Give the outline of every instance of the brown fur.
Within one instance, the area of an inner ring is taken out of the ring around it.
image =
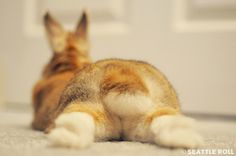
[[[144,93],[148,93],[148,91],[145,85],[140,78],[135,72],[128,68],[123,66],[122,64],[116,63],[112,63],[114,64],[109,64],[105,66],[105,72],[103,80],[101,83],[101,94],[105,95],[109,92],[111,91],[115,91],[121,93],[128,91],[131,93],[137,92],[137,90],[141,91]]]
[[[90,58],[88,54],[88,47],[86,31],[87,23],[86,16],[84,13],[75,33],[67,32],[48,14],[45,15],[45,24],[49,40],[54,53],[52,58],[48,65],[45,67],[42,78],[36,85],[33,92],[34,115],[33,128],[40,130],[47,130],[51,128],[57,116],[62,113],[77,112],[85,112],[91,114],[96,121],[103,123],[107,126],[113,127],[112,121],[113,115],[103,107],[103,100],[108,93],[112,92],[116,92],[120,94],[128,93],[132,95],[141,95],[150,97],[154,101],[158,108],[165,106],[170,108],[156,111],[147,117],[146,121],[150,122],[155,116],[169,114],[176,112],[179,112],[179,103],[175,91],[164,75],[156,68],[144,62],[140,61],[112,59],[104,60],[91,64]],[[150,87],[144,81],[145,78],[154,81],[153,83],[161,88],[162,93],[156,93],[150,92]]]
[[[176,92],[166,77],[157,69],[151,65],[145,62],[132,60],[112,59],[103,60],[92,63],[88,54],[89,48],[87,33],[88,22],[86,13],[84,12],[75,32],[70,32],[64,31],[63,27],[47,13],[44,19],[46,30],[51,47],[54,53],[52,59],[45,68],[41,80],[34,86],[33,95],[34,119],[32,125],[34,129],[41,130],[49,132],[48,137],[55,145],[70,147],[77,147],[82,148],[88,146],[94,141],[108,140],[121,138],[124,140],[147,142],[151,143],[154,142],[160,145],[171,147],[195,147],[200,141],[198,135],[191,131],[189,126],[192,121],[181,115],[179,101]],[[183,141],[179,136],[182,132],[192,140],[187,137]]]
[[[109,113],[105,113],[104,114],[105,110],[104,108],[97,105],[95,106],[91,106],[91,104],[87,103],[86,104],[82,103],[81,104],[80,103],[78,107],[78,104],[72,104],[67,107],[64,109],[63,113],[78,112],[84,112],[89,114],[93,116],[94,120],[97,122],[103,123],[113,118],[110,118],[112,117],[105,115]]]
[[[68,72],[62,73],[40,81],[35,85],[33,92],[33,97],[34,115],[34,119],[32,125],[34,129],[40,130],[44,130],[53,123],[52,118],[52,113],[58,105],[59,100],[61,93],[69,81],[74,75],[74,73],[70,71]]]
[[[156,103],[162,103],[166,106],[170,106],[170,108],[179,111],[179,102],[174,90],[171,86],[167,79],[162,75],[162,73],[154,69],[149,65],[144,62],[129,60],[111,59],[106,60],[102,60],[88,66],[76,74],[72,81],[68,85],[61,96],[60,105],[57,109],[59,113],[60,112],[71,104],[74,103],[78,103],[86,101],[91,102],[89,103],[96,102],[101,103],[101,100],[110,92],[117,92],[120,94],[126,93],[128,92],[132,94],[142,94],[146,96],[150,96],[146,85],[140,77],[140,73],[136,73],[135,69],[141,68],[143,73],[143,74],[157,78],[156,80],[160,85],[164,91],[164,94],[160,97],[154,97],[153,101],[156,100]],[[94,90],[94,85],[99,85],[97,91]],[[164,107],[161,104],[160,107]],[[76,111],[76,107],[74,107]],[[79,105],[76,106],[80,107]]]
[[[173,108],[169,107],[162,107],[164,108],[159,108],[155,111],[151,113],[148,115],[147,116],[145,120],[146,125],[147,124],[151,124],[152,120],[157,117],[165,115],[174,115],[179,114],[181,113],[177,110]]]
[[[58,106],[60,97],[62,92],[72,77],[74,77],[74,74],[89,64],[91,63],[90,58],[88,55],[88,46],[86,34],[88,34],[83,26],[88,25],[83,22],[86,22],[86,14],[83,14],[81,19],[75,32],[65,32],[58,22],[53,19],[48,12],[45,16],[44,20],[47,34],[52,47],[51,47],[54,52],[52,57],[48,64],[45,67],[42,74],[42,78],[38,81],[34,87],[33,91],[33,95],[32,99],[34,111],[34,118],[32,123],[32,127],[37,130],[46,131],[48,128],[53,126],[55,111]],[[56,41],[60,38],[64,43],[58,42]],[[62,51],[57,51],[59,49]]]

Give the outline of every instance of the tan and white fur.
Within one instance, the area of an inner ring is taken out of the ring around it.
[[[184,116],[181,112],[178,98],[175,91],[167,79],[158,69],[151,65],[142,61],[115,59],[110,59],[98,61],[94,63],[90,62],[88,51],[88,47],[87,30],[88,22],[86,13],[83,13],[82,23],[76,31],[77,36],[75,49],[80,55],[76,56],[78,62],[85,62],[84,66],[77,65],[77,70],[65,86],[65,88],[60,92],[58,101],[54,103],[49,115],[45,114],[50,124],[43,127],[50,133],[46,134],[53,145],[66,147],[83,148],[90,146],[93,142],[110,140],[115,139],[153,143],[161,146],[179,148],[195,148],[202,144],[202,138],[194,129],[194,120]],[[53,50],[59,53],[64,53],[67,49],[68,45],[68,33],[64,31],[58,24],[52,24],[51,20],[56,21],[53,19],[48,20],[47,15],[45,16],[48,35]],[[54,76],[59,73],[53,73]],[[55,34],[59,31],[59,35]]]

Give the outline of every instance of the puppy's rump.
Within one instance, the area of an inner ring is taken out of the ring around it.
[[[127,93],[122,94],[116,93],[110,93],[105,97],[104,98],[104,104],[108,109],[110,111],[120,117],[125,117],[130,116],[130,117],[139,115],[143,115],[152,109],[154,105],[152,101],[149,97],[142,95],[134,95]]]
[[[93,64],[88,66],[79,72],[75,77],[70,83],[64,91],[61,98],[60,105],[64,108],[71,103],[76,102],[83,101],[87,101],[91,103],[98,103],[102,104],[112,113],[121,117],[130,116],[143,115],[148,112],[156,108],[157,106],[168,105],[178,110],[179,109],[178,100],[173,89],[168,82],[160,72],[156,70],[151,66],[145,63],[136,61],[126,60],[111,59],[107,60],[99,61]]]
[[[101,92],[103,99],[104,104],[108,110],[117,115],[121,117],[129,116],[133,116],[145,114],[148,111],[153,107],[153,102],[149,95],[149,89],[140,75],[137,71],[132,69],[132,65],[130,68],[129,62],[124,62],[116,60],[112,62],[110,62],[103,66],[104,70],[104,74],[101,83]]]
[[[41,79],[35,86],[33,93],[33,102],[34,112],[33,129],[42,130],[49,132],[48,137],[52,144],[56,146],[84,148],[90,145],[95,141],[101,141],[114,139],[155,143],[163,146],[172,147],[196,147],[200,144],[201,139],[191,128],[188,124],[190,120],[181,116],[179,102],[176,92],[167,79],[158,69],[147,63],[140,61],[131,60],[113,59],[102,60],[94,63],[91,60],[89,55],[88,24],[87,13],[84,11],[78,24],[75,31],[65,31],[63,27],[48,13],[45,14],[44,21],[47,34],[53,52],[53,56],[44,69]],[[180,136],[185,136],[183,140]]]

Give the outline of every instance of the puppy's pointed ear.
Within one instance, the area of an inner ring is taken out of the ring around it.
[[[45,16],[44,14],[44,23],[47,35],[50,42],[51,46],[55,53],[56,52],[61,52],[63,49],[65,45],[65,41],[64,40],[65,36],[65,32],[62,26],[51,16],[49,12],[46,12]]]
[[[57,36],[64,32],[64,30],[60,24],[51,16],[49,12],[46,12],[45,16],[44,17],[44,23],[47,33],[53,37]]]
[[[88,33],[88,27],[89,23],[88,19],[88,15],[87,11],[83,11],[82,15],[79,22],[78,23],[77,28],[76,26],[76,30],[75,32],[78,37],[83,39],[87,39]]]

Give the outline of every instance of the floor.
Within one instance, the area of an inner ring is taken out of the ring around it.
[[[57,156],[67,155],[72,156],[79,156],[80,154],[84,156],[103,156],[117,155],[142,156],[148,155],[149,156],[156,155],[164,156],[172,155],[170,156],[179,155],[188,155],[185,150],[181,149],[170,149],[159,147],[155,145],[135,142],[107,142],[95,143],[90,147],[86,149],[81,150],[51,147],[47,141],[46,137],[43,133],[31,130],[29,124],[31,120],[31,114],[26,112],[21,112],[9,110],[0,110],[0,156],[13,156],[17,155],[32,156],[43,156],[51,155],[55,154]],[[221,120],[205,119],[201,118],[199,121],[199,126],[198,130],[201,132],[205,139],[205,146],[201,149],[218,149],[231,150],[227,155],[236,154],[236,120],[231,120],[227,121],[225,120]],[[202,153],[199,155],[207,155]]]

